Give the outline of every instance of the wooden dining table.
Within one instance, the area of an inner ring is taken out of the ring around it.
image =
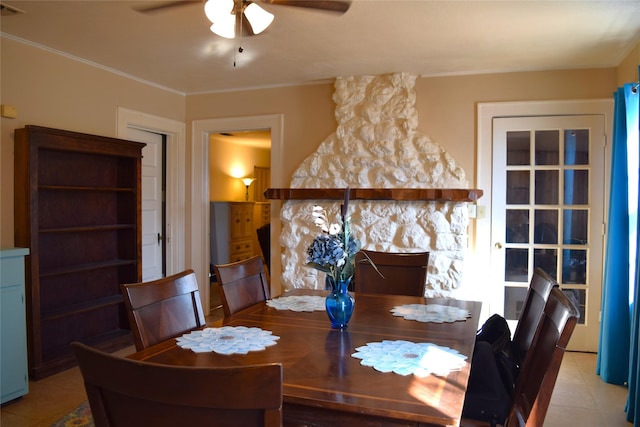
[[[283,419],[286,426],[459,426],[481,307],[481,303],[444,298],[440,299],[406,296],[375,294],[353,294],[355,298],[355,309],[347,330],[332,329],[325,311],[301,312],[273,308],[263,302],[240,311],[224,319],[222,325],[254,327],[269,331],[279,338],[275,344],[260,351],[227,355],[214,352],[196,352],[178,346],[174,338],[130,355],[132,359],[172,365],[195,366],[233,366],[269,363],[281,363],[283,367]],[[461,369],[439,376],[432,374],[426,376],[402,375],[392,372],[383,372],[361,364],[362,360],[352,356],[360,346],[386,340],[400,340],[415,343],[430,343],[451,349],[467,357]],[[458,307],[469,311],[470,317],[464,320],[444,323],[422,322],[394,316],[391,310],[395,307],[408,304],[434,304]],[[295,290],[282,295],[326,295],[327,291]],[[211,393],[224,393],[225,384],[211,384]]]

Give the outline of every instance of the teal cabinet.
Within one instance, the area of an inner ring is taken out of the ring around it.
[[[28,253],[28,249],[20,248],[14,248],[0,250],[0,390],[1,396],[0,403],[4,403],[22,396],[28,393],[28,367],[25,301],[25,263],[24,258]]]

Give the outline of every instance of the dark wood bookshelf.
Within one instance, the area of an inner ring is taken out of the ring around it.
[[[35,126],[27,126],[15,131],[15,189],[14,193],[15,245],[30,248],[26,261],[27,335],[30,378],[37,380],[74,365],[75,361],[69,344],[76,340],[99,348],[113,350],[133,343],[119,284],[141,281],[141,162],[143,143]]]

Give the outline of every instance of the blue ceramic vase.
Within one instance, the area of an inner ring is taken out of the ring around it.
[[[325,303],[327,313],[333,329],[346,329],[353,312],[355,304],[355,299],[349,294],[348,290],[351,280],[339,280],[335,281],[329,276],[327,276],[327,283],[330,287],[331,292],[327,295]]]

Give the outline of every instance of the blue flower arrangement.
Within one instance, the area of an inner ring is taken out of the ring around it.
[[[344,202],[341,206],[340,217],[340,223],[330,223],[326,210],[320,206],[314,206],[313,211],[314,222],[323,232],[315,237],[308,249],[307,265],[318,270],[326,273],[332,278],[334,282],[351,280],[354,274],[355,255],[361,248],[360,242],[351,234],[350,219],[348,212],[348,204],[350,191],[348,187],[345,191]]]

